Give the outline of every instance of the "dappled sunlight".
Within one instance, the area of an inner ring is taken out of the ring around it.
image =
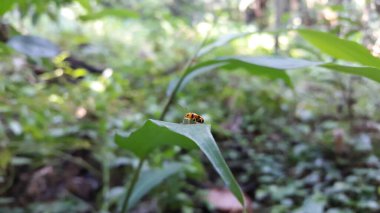
[[[197,25],[197,30],[200,34],[202,37],[206,37],[207,35],[210,31],[211,28],[212,30],[212,23],[204,22],[202,22]]]
[[[103,71],[102,76],[107,79],[108,79],[112,77],[114,71],[110,68],[107,68]]]
[[[74,21],[77,17],[76,13],[75,12],[75,11],[70,8],[69,8],[65,7],[67,8],[62,8],[60,12],[63,17],[69,20]]]
[[[272,35],[271,34],[267,34],[263,33],[261,34],[257,34],[253,35],[249,38],[248,47],[248,48],[253,49],[264,48],[268,50],[269,50],[273,49],[274,45],[274,39]]]
[[[106,88],[106,87],[103,82],[97,81],[90,81],[92,82],[88,82],[89,88],[94,91],[100,93],[104,92]]]
[[[55,94],[53,94],[49,96],[48,99],[49,101],[53,103],[62,104],[64,103],[64,99],[62,97]]]

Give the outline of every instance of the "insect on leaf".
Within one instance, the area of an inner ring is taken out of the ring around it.
[[[183,148],[190,149],[199,148],[204,153],[227,186],[244,207],[244,201],[242,192],[237,182],[223,158],[221,153],[211,133],[210,126],[203,124],[197,124],[191,125],[166,122],[151,119],[151,120],[146,121],[144,125],[126,137],[117,134],[114,139],[119,146],[131,152],[140,158],[144,158],[155,149],[164,146],[179,146]]]

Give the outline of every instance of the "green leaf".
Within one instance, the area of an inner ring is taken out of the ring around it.
[[[250,73],[254,75],[260,76],[267,77],[271,79],[282,79],[287,85],[292,86],[292,83],[290,79],[285,70],[299,69],[319,65],[323,63],[319,62],[314,62],[301,59],[286,58],[280,57],[267,57],[261,56],[257,57],[245,56],[229,56],[213,60],[204,62],[197,65],[193,67],[188,70],[181,87],[185,85],[193,78],[201,74],[217,69],[222,69],[232,71],[232,70],[243,69]]]
[[[380,69],[379,69],[372,67],[367,67],[351,66],[347,66],[329,63],[330,64],[325,64],[320,66],[331,70],[340,72],[345,73],[352,74],[368,78],[369,79],[373,80],[380,83]]]
[[[221,37],[217,40],[207,45],[200,50],[197,54],[197,58],[198,58],[210,52],[216,48],[223,46],[232,41],[236,39],[244,37],[252,34],[251,32],[248,32],[244,33],[234,34],[226,35]]]
[[[286,70],[299,69],[318,65],[323,63],[319,62],[315,62],[302,59],[298,59],[282,57],[259,56],[258,57],[246,56],[230,56],[228,57],[224,57],[223,60],[234,60],[245,63],[255,65],[261,67],[270,68],[280,70]]]
[[[182,147],[182,148],[191,149],[198,147],[207,157],[210,161],[214,168],[219,174],[225,183],[238,200],[244,206],[243,194],[240,188],[224,160],[220,151],[211,133],[210,126],[203,124],[182,124],[172,123],[155,120],[147,120],[143,126],[127,137],[122,136],[117,134],[115,137],[115,141],[120,147],[130,151],[140,158],[144,158],[155,149],[159,148],[163,146],[174,145]]]
[[[153,189],[162,183],[163,181],[179,172],[184,169],[185,165],[182,163],[175,163],[171,162],[164,165],[163,168],[159,168],[143,171],[138,180],[130,198],[128,205],[129,209],[135,206],[139,201],[143,197],[147,194]],[[120,199],[125,193],[125,188],[120,186],[114,187],[107,193],[107,199],[111,204],[119,202],[119,206],[122,199]]]
[[[104,9],[104,10],[97,12],[91,13],[87,15],[80,16],[80,19],[84,21],[90,21],[100,19],[106,17],[111,17],[124,19],[131,18],[138,18],[139,16],[137,12],[125,9]]]
[[[88,12],[91,12],[92,10],[92,8],[89,0],[74,0],[77,2]]]
[[[16,3],[18,3],[18,1],[16,0],[1,0],[0,9],[0,16],[4,15],[7,12],[11,10]]]
[[[380,68],[380,60],[372,55],[368,49],[361,45],[355,42],[348,40],[342,39],[332,34],[328,33],[305,29],[297,30],[302,37],[321,51],[335,58],[348,61],[353,62],[359,63],[363,65],[376,67]]]
[[[305,199],[303,203],[302,207],[301,207],[294,212],[296,213],[312,212],[315,213],[323,213],[327,202],[326,200],[327,198],[319,192],[316,192],[311,196]]]
[[[232,56],[228,57],[224,57],[222,60],[230,63],[222,67],[231,70],[238,68],[242,68],[254,75],[267,77],[271,79],[282,79],[288,86],[293,87],[293,85],[289,77],[285,71],[286,70],[298,69],[318,65],[321,63],[319,62],[314,62],[301,59],[297,59],[280,57],[267,57],[263,56],[259,57],[243,56]]]
[[[4,170],[7,166],[11,160],[12,158],[12,153],[7,149],[0,149],[0,170]]]
[[[180,163],[171,163],[166,165],[162,168],[160,169],[155,169],[142,172],[141,177],[137,182],[132,194],[130,198],[128,206],[130,208],[137,204],[139,200],[155,187],[156,187],[166,179],[182,170],[184,167],[184,165]]]
[[[0,56],[4,55],[8,55],[12,53],[10,52],[12,52],[10,47],[8,47],[5,43],[1,43],[0,41]]]

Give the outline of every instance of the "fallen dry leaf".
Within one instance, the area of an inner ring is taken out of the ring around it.
[[[207,198],[206,198],[209,204],[217,210],[218,210],[222,212],[229,212],[234,213],[243,212],[243,209],[244,210],[242,206],[232,193],[228,190],[227,189],[213,188],[208,191]],[[252,213],[251,203],[252,203],[250,199],[245,195],[244,194],[245,203],[247,207],[247,211],[248,213]]]

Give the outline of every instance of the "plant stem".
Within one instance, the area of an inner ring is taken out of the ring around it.
[[[107,212],[109,207],[109,203],[107,199],[107,193],[109,192],[110,184],[110,172],[109,161],[104,161],[102,164],[102,175],[103,183],[102,192],[102,196],[103,200],[101,208],[101,212]]]
[[[187,72],[191,66],[193,62],[198,56],[199,51],[200,51],[205,44],[211,31],[212,30],[210,30],[204,39],[194,55],[189,59],[184,67],[182,76],[176,85],[164,107],[162,114],[161,112],[160,120],[164,120],[165,117],[169,109],[175,98],[176,94],[178,91],[181,85],[187,74]],[[145,158],[141,158],[139,162],[138,166],[132,178],[130,186],[128,187],[126,195],[122,205],[122,208],[121,213],[126,213],[128,209],[128,205],[129,200],[139,176]]]
[[[207,33],[202,42],[196,51],[192,56],[187,62],[182,72],[183,73],[181,77],[177,83],[175,87],[171,93],[166,103],[159,119],[160,120],[164,120],[167,113],[174,100],[177,93],[181,85],[188,73],[188,71],[191,67],[192,63],[199,57],[198,55],[200,51],[204,46],[216,22],[215,20],[214,23],[210,30]]]
[[[123,202],[122,207],[121,213],[126,213],[128,209],[129,204],[129,200],[134,188],[137,181],[141,172],[142,166],[145,160],[145,158],[141,158],[139,161],[138,167],[136,169],[133,175],[130,185],[127,184],[125,185],[129,187],[126,190],[126,195]]]
[[[192,58],[186,63],[185,68],[183,72],[183,74],[173,90],[168,99],[168,100],[165,105],[160,117],[160,120],[164,120],[167,113],[170,107],[173,102],[178,91],[186,75],[186,71],[190,68],[192,61],[195,59],[196,55],[195,53]]]

